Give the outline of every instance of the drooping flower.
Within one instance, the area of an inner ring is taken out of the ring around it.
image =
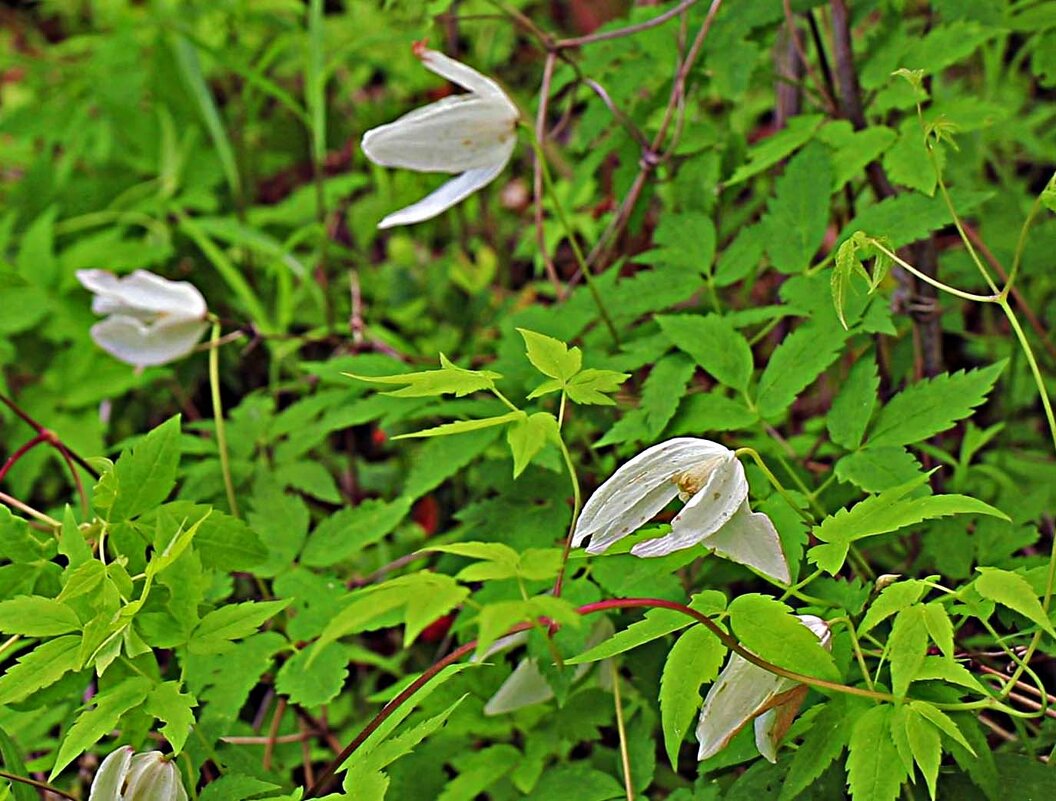
[[[436,216],[495,179],[510,159],[516,142],[515,129],[519,114],[515,105],[495,82],[467,66],[440,53],[415,44],[415,53],[426,68],[466,89],[468,94],[449,96],[406,114],[394,122],[366,131],[360,145],[368,159],[382,166],[406,168],[422,172],[462,173],[422,200],[387,216],[379,224],[379,229],[416,223]]]
[[[748,503],[748,485],[743,466],[732,451],[713,441],[686,437],[669,440],[649,448],[618,469],[587,501],[577,522],[572,541],[576,547],[589,537],[588,553],[602,553],[617,541],[639,528],[677,496],[687,503],[673,520],[670,534],[635,544],[630,553],[644,557],[660,556],[701,544],[723,557],[748,566],[783,583],[790,582],[790,570],[776,530],[767,515],[752,512]]]
[[[75,274],[81,284],[94,294],[92,308],[95,313],[109,315],[91,328],[91,336],[98,345],[116,358],[138,367],[164,364],[186,355],[193,349],[207,329],[207,305],[201,293],[191,283],[171,281],[144,270],[137,270],[128,276],[121,278],[102,270],[80,270]]]
[[[755,739],[758,750],[768,761],[775,762],[778,745],[791,724],[807,692],[807,686],[785,677],[779,676],[753,664],[737,654],[731,654],[728,663],[710,689],[703,703],[696,734],[699,743],[698,760],[703,760],[721,751],[746,724],[754,719]],[[799,620],[815,634],[826,649],[831,648],[831,635],[826,621],[812,615],[800,615]]]
[[[188,796],[183,786],[179,771],[175,763],[157,751],[134,754],[134,749],[127,745],[115,750],[103,760],[91,785],[89,801],[187,801]]]

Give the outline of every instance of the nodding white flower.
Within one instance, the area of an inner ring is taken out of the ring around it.
[[[790,582],[790,570],[775,528],[767,515],[750,511],[748,500],[748,484],[743,467],[732,450],[712,441],[689,437],[672,439],[649,448],[618,469],[587,501],[577,522],[572,542],[576,547],[590,536],[589,553],[602,553],[618,540],[638,529],[677,496],[687,503],[673,520],[670,534],[636,544],[630,553],[644,557],[663,556],[701,543],[721,556],[754,569],[783,583]]]
[[[721,751],[746,724],[754,719],[755,739],[758,750],[769,762],[776,762],[777,746],[791,724],[807,692],[807,686],[770,672],[748,661],[737,654],[732,654],[725,668],[711,687],[703,703],[696,734],[699,745],[698,760],[703,760]],[[802,614],[798,619],[815,634],[826,649],[831,648],[831,636],[827,622],[815,616]]]
[[[360,145],[368,158],[381,166],[406,168],[422,172],[462,173],[422,200],[387,216],[378,224],[380,228],[416,223],[436,216],[495,179],[510,159],[516,142],[515,129],[519,114],[515,105],[495,82],[467,66],[440,53],[415,44],[415,53],[427,69],[465,88],[469,93],[449,96],[411,112],[388,124],[366,131]]]
[[[188,801],[188,796],[183,786],[179,771],[175,763],[157,751],[134,754],[134,749],[127,745],[114,751],[103,760],[91,785],[89,801]]]
[[[138,367],[164,364],[186,355],[195,347],[207,329],[207,305],[201,293],[191,283],[171,281],[144,270],[137,270],[129,276],[119,278],[109,272],[94,269],[77,271],[76,276],[80,283],[93,294],[92,310],[97,314],[110,315],[91,328],[91,336],[98,345],[116,358]]]

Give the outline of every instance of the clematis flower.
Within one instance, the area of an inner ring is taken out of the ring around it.
[[[618,469],[587,501],[576,524],[572,544],[577,547],[590,537],[588,553],[602,553],[617,541],[639,528],[677,496],[687,503],[672,521],[671,532],[665,536],[635,544],[630,553],[643,557],[661,556],[699,544],[732,561],[749,566],[782,583],[790,582],[790,570],[776,530],[766,514],[751,512],[748,502],[748,485],[743,466],[732,451],[717,443],[704,439],[683,437],[672,439],[649,448]]]
[[[110,315],[92,327],[91,336],[98,345],[116,358],[138,367],[164,364],[186,355],[194,348],[208,327],[206,302],[200,292],[189,282],[173,282],[145,270],[138,270],[122,279],[102,270],[80,270],[75,274],[80,283],[94,294],[92,308],[95,313]]]
[[[725,668],[711,687],[703,703],[696,734],[699,745],[698,760],[703,760],[721,751],[746,724],[754,719],[755,738],[758,751],[770,762],[776,762],[776,752],[781,739],[787,731],[807,692],[806,685],[772,673],[746,660],[738,654],[732,654]],[[823,619],[811,615],[800,615],[799,620],[815,634],[826,649],[831,648],[831,636],[828,625]]]
[[[124,746],[114,751],[103,760],[91,785],[89,801],[188,801],[177,765],[157,751],[134,754],[134,748]]]
[[[510,159],[516,142],[515,128],[519,115],[517,108],[496,83],[468,66],[416,43],[415,52],[426,68],[466,89],[468,94],[450,96],[406,114],[393,122],[367,131],[362,138],[361,146],[368,159],[381,166],[406,168],[422,172],[462,173],[422,200],[385,217],[379,224],[380,228],[416,223],[436,216],[495,179]]]

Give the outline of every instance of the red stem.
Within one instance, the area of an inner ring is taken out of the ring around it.
[[[10,469],[24,455],[37,445],[49,440],[47,433],[39,433],[15,451],[6,461],[0,469],[0,481],[4,478]]]

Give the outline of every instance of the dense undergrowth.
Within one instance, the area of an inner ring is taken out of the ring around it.
[[[1051,408],[1056,310],[1056,4],[1048,0],[704,0],[636,6],[625,1],[49,0],[0,7],[0,438],[0,718],[1,798],[68,797],[123,799],[147,783],[159,798],[238,799],[742,799],[1049,798],[1056,787],[1054,536],[1056,422]],[[496,135],[477,161],[445,170],[491,169],[479,190],[410,226],[390,218],[449,179],[381,165],[444,158]],[[362,135],[437,100],[442,122],[416,142],[400,126]],[[114,283],[140,269],[197,289]]]

